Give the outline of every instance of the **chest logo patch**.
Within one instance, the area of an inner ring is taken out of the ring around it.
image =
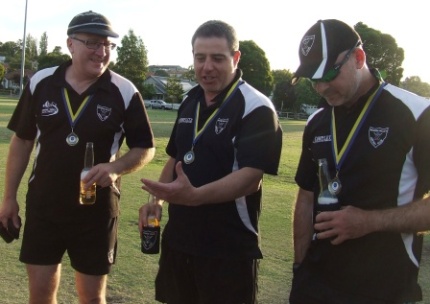
[[[224,130],[228,123],[229,119],[218,118],[215,124],[215,133],[218,135]]]
[[[101,121],[104,121],[111,115],[112,109],[104,106],[98,105],[97,106],[97,115]]]
[[[369,141],[375,149],[376,148],[377,148],[384,143],[384,142],[387,137],[389,131],[389,127],[381,128],[383,127],[369,127],[368,134]]]
[[[49,116],[56,115],[59,111],[57,104],[55,102],[51,102],[47,101],[42,105],[41,116]]]

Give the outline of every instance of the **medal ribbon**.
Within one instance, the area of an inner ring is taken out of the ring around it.
[[[194,122],[194,129],[193,138],[192,149],[205,130],[208,125],[212,122],[222,109],[232,97],[238,88],[243,82],[238,79],[231,87],[229,91],[227,93],[222,103],[219,108],[215,110],[207,120],[200,130],[198,130],[198,124],[200,108],[200,102],[197,103]]]
[[[93,95],[86,96],[82,103],[74,114],[73,111],[71,107],[70,100],[66,88],[64,88],[62,92],[63,99],[65,106],[67,110],[67,114],[72,131],[73,133],[74,126],[79,119],[82,114],[89,103]]]
[[[370,96],[367,101],[349,134],[340,152],[338,151],[337,142],[336,124],[335,119],[334,107],[332,107],[332,119],[331,123],[332,143],[332,149],[334,156],[336,167],[337,172],[339,172],[342,165],[360,129],[374,104],[374,103],[381,93],[383,88],[387,83],[380,83],[378,89]]]

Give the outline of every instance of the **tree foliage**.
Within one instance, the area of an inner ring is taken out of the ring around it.
[[[366,52],[368,65],[371,67],[377,68],[381,73],[385,81],[398,86],[403,75],[402,63],[404,59],[404,50],[398,46],[395,39],[391,35],[382,33],[379,31],[369,27],[360,21],[354,27],[361,37],[363,42],[363,47]]]
[[[243,72],[243,79],[246,81],[258,90],[267,96],[271,95],[273,88],[273,78],[271,74],[270,65],[264,51],[252,40],[246,41],[240,41],[241,58],[239,62],[239,68],[241,68]]]
[[[38,57],[37,40],[29,34],[28,34],[26,38],[25,56],[26,58],[27,59],[31,61],[36,61]]]
[[[280,111],[291,110],[292,106],[295,101],[295,97],[294,90],[292,87],[291,81],[293,74],[288,70],[282,69],[284,70],[275,70],[271,72],[273,76],[275,85],[274,86],[272,101],[276,109]]]
[[[6,70],[3,64],[1,62],[0,65],[0,85],[3,80],[5,75],[5,73]]]
[[[40,56],[44,56],[47,55],[48,51],[48,37],[46,32],[44,32],[41,37],[39,44],[39,48],[40,50],[39,54]]]
[[[156,93],[156,90],[153,84],[144,84],[142,89],[141,94],[144,100],[145,99],[149,99],[153,97]]]
[[[121,42],[121,47],[118,47],[118,54],[116,63],[114,67],[114,70],[123,76],[129,79],[137,88],[141,93],[144,89],[143,82],[148,71],[148,66],[147,51],[145,46],[141,38],[136,36],[133,30],[129,29],[128,35],[124,36]]]
[[[21,46],[20,39],[18,42],[8,41],[4,43],[0,44],[0,54],[6,57],[6,61],[9,57],[10,58],[17,56],[20,56],[21,50]]]
[[[63,54],[61,51],[61,47],[57,46],[58,47],[55,47],[53,51],[45,55],[43,55],[39,56],[38,65],[38,70],[39,70],[50,67],[57,66],[71,59],[71,57],[67,54]]]
[[[188,68],[187,72],[183,74],[183,77],[191,82],[196,82],[195,72],[193,64],[192,66],[191,64]]]
[[[159,69],[160,70],[156,70],[154,73],[154,76],[165,77],[169,77],[169,73],[165,70]]]
[[[411,76],[413,77],[407,77],[404,81],[400,83],[400,87],[405,89],[418,95],[425,97],[430,98],[430,84],[421,81],[420,77],[416,76]]]
[[[167,102],[176,103],[180,102],[182,100],[182,96],[184,93],[182,86],[180,82],[180,79],[176,77],[169,77],[166,84]]]

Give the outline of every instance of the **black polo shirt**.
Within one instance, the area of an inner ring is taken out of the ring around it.
[[[343,188],[338,196],[341,205],[350,205],[365,209],[380,209],[394,207],[408,203],[423,196],[430,188],[430,138],[428,134],[430,127],[430,101],[388,84],[383,89],[360,128],[338,173]],[[321,242],[315,241],[311,243],[311,247],[306,260],[310,262],[316,273],[342,290],[349,292],[387,300],[409,298],[410,293],[418,298],[420,293],[417,283],[417,277],[423,239],[415,234],[405,234],[385,232],[377,232],[357,239],[349,240],[341,245],[325,247]],[[331,125],[332,107],[326,106],[320,109],[309,118],[303,136],[302,152],[296,176],[296,182],[302,189],[315,192],[315,205],[318,193],[317,160],[321,158],[327,158],[332,178],[336,175],[332,145]],[[353,108],[335,107],[336,129],[338,149],[340,151],[371,93],[375,92],[376,86],[367,95],[362,97]]]
[[[12,130],[21,138],[36,141],[34,166],[29,180],[26,211],[35,215],[55,218],[59,220],[68,219],[77,216],[117,216],[119,196],[113,187],[97,188],[97,202],[90,206],[79,206],[79,194],[80,172],[83,166],[86,142],[94,142],[95,164],[109,162],[115,160],[125,138],[128,147],[150,148],[154,146],[152,132],[142,98],[132,83],[114,72],[108,70],[81,95],[77,94],[65,80],[65,72],[71,61],[60,66],[41,70],[32,77],[19,101],[8,126]],[[86,97],[90,96],[88,104],[75,119],[74,132],[79,136],[79,142],[74,146],[67,145],[66,138],[72,131],[65,100],[65,88],[74,114]]]
[[[268,98],[240,79],[239,70],[233,83],[217,96],[215,104],[209,107],[205,105],[202,88],[198,86],[192,89],[180,108],[175,125],[166,150],[170,156],[183,163],[183,168],[191,183],[196,187],[218,180],[231,173],[244,167],[258,168],[269,174],[277,174],[282,142],[282,133],[273,104]],[[258,220],[261,209],[261,189],[250,195],[221,203],[192,207],[177,205],[171,201],[169,205],[169,220],[164,230],[164,241],[177,250],[199,256],[222,257],[226,258],[241,257],[260,258]],[[183,157],[192,147],[197,103],[201,104],[198,123],[199,131],[211,115],[219,108],[218,114],[207,125],[194,147],[195,159],[191,164],[184,164]],[[232,84],[239,79],[240,83],[238,89],[223,103],[225,97]]]

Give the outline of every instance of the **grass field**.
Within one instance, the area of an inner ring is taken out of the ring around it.
[[[260,264],[259,287],[259,303],[264,304],[280,304],[287,303],[291,280],[291,269],[293,253],[291,224],[292,216],[292,206],[297,188],[294,182],[294,175],[301,147],[301,137],[304,126],[304,121],[281,120],[284,132],[282,156],[278,176],[264,176],[263,193],[263,210],[260,223],[262,248],[264,257]],[[141,188],[140,177],[157,179],[166,159],[164,149],[174,121],[176,111],[148,110],[156,138],[157,152],[153,161],[141,171],[123,177],[118,257],[108,281],[108,303],[113,304],[125,303],[130,304],[142,303],[146,304],[157,303],[153,300],[154,294],[154,280],[158,265],[158,255],[143,255],[140,251],[140,240],[137,226],[138,208],[146,199],[146,195]],[[20,240],[9,244],[0,241],[0,304],[22,304],[28,302],[27,279],[24,265],[18,261]],[[3,197],[3,187],[6,158],[11,132],[5,128],[16,103],[16,99],[0,97],[0,196]],[[78,303],[74,286],[73,273],[66,254],[63,260],[63,272],[59,294],[58,303],[67,304]],[[424,291],[425,303],[430,303],[430,262],[429,257],[430,247],[426,238],[420,281]],[[25,181],[19,189],[20,215],[24,215],[24,202],[26,187]],[[167,214],[163,214],[164,222]]]

